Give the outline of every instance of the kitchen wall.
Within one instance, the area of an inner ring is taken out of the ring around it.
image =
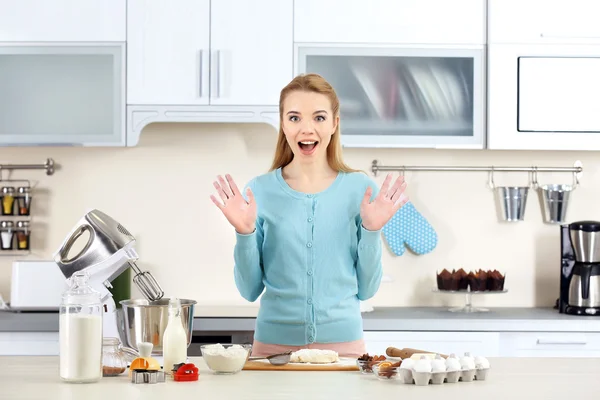
[[[141,268],[151,270],[168,295],[193,298],[200,303],[198,314],[206,307],[221,305],[249,305],[237,294],[232,275],[233,230],[208,197],[213,192],[212,181],[218,173],[231,173],[241,186],[254,176],[265,172],[270,164],[277,132],[266,125],[206,124],[152,124],[144,130],[138,148],[0,148],[0,163],[42,163],[51,156],[59,166],[54,176],[46,176],[43,171],[14,171],[11,177],[32,179],[37,186],[38,194],[33,203],[34,225],[32,259],[48,259],[68,232],[88,208],[97,208],[116,218],[137,237]],[[497,219],[493,195],[487,186],[487,174],[478,172],[415,172],[407,174],[409,194],[416,206],[438,231],[439,245],[431,254],[417,256],[407,253],[398,258],[384,248],[384,271],[393,281],[383,283],[379,292],[370,302],[374,306],[459,305],[465,301],[462,297],[433,293],[436,272],[445,268],[498,269],[506,274],[507,294],[487,295],[476,299],[478,305],[497,306],[552,306],[558,295],[559,263],[559,227],[542,223],[542,216],[537,194],[532,193],[527,204],[526,221],[518,223],[500,223]],[[600,209],[597,205],[600,192],[597,154],[582,152],[526,152],[429,150],[413,149],[344,149],[346,161],[352,166],[369,172],[371,161],[376,158],[388,165],[436,165],[571,166],[578,158],[584,165],[582,184],[573,194],[568,219],[600,219]],[[12,257],[0,257],[0,293],[9,298]],[[527,173],[497,174],[495,180],[497,185],[527,185]],[[570,183],[572,178],[569,174],[540,174],[539,183]],[[373,178],[381,184],[383,175]]]

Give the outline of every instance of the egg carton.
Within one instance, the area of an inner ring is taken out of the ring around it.
[[[455,371],[429,372],[417,372],[412,369],[406,368],[400,368],[399,372],[401,382],[408,384],[414,384],[418,386],[426,386],[430,384],[456,383],[459,382],[471,382],[475,380],[481,381],[485,380],[489,371],[489,368],[464,369]]]

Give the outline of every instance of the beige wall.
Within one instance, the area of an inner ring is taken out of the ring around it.
[[[201,124],[152,124],[143,131],[139,146],[134,148],[0,148],[0,163],[41,163],[49,156],[61,167],[49,178],[41,171],[14,171],[13,178],[28,178],[37,182],[39,191],[34,203],[34,251],[30,259],[48,259],[71,228],[88,208],[97,208],[113,216],[137,237],[142,268],[151,270],[168,295],[198,299],[200,307],[248,304],[237,294],[232,275],[233,230],[208,197],[213,192],[212,181],[218,173],[231,173],[241,186],[253,176],[265,172],[270,163],[277,132],[268,125]],[[464,299],[430,292],[435,283],[435,273],[443,268],[494,269],[507,273],[507,294],[482,296],[476,304],[491,306],[552,306],[558,295],[559,259],[559,227],[543,224],[537,194],[530,195],[525,222],[511,224],[498,222],[492,193],[487,187],[487,174],[478,172],[419,172],[408,174],[408,191],[415,204],[438,232],[440,244],[432,253],[420,257],[408,253],[397,258],[384,248],[384,273],[394,280],[384,284],[370,304],[396,306],[461,304]],[[395,150],[345,149],[345,159],[351,166],[367,170],[375,157],[388,165],[434,165],[571,166],[577,158],[584,163],[582,185],[573,195],[568,219],[600,219],[600,210],[597,205],[600,194],[597,154],[582,152],[508,152],[403,149]],[[12,257],[0,257],[0,293],[9,298]],[[527,185],[527,174],[495,174],[496,184]],[[540,174],[540,183],[571,183],[571,176],[567,174]],[[384,176],[375,178],[380,184]]]

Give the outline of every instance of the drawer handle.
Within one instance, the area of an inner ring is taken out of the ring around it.
[[[552,340],[538,339],[536,344],[543,345],[585,345],[588,343],[585,341],[562,341]]]

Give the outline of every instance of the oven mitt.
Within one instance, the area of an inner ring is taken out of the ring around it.
[[[409,201],[399,209],[393,217],[383,228],[383,234],[388,245],[395,255],[400,256],[404,254],[406,246],[415,254],[422,255],[430,252],[436,247],[438,238],[436,232],[428,222],[416,209],[413,204]]]

